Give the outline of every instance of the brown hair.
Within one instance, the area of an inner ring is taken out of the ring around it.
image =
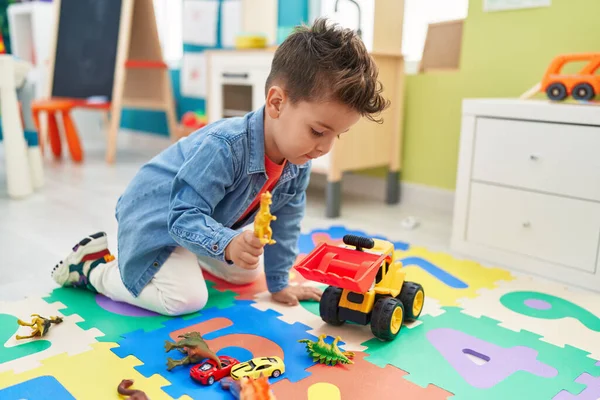
[[[336,24],[329,24],[325,18],[318,18],[311,27],[305,25],[297,27],[293,33],[288,36],[275,52],[270,74],[266,83],[266,92],[276,81],[280,82],[292,102],[320,100],[336,100],[347,105],[372,121],[383,122],[375,116],[389,106],[389,101],[380,96],[383,88],[378,79],[378,68],[368,52],[364,44],[353,30],[342,28]]]

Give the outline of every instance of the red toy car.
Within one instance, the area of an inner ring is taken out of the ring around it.
[[[230,375],[231,367],[239,363],[239,361],[229,356],[219,356],[222,366],[219,370],[214,360],[208,359],[202,363],[198,364],[191,368],[190,375],[194,380],[204,385],[211,385],[216,381]]]

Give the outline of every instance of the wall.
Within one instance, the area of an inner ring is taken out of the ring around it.
[[[600,0],[552,0],[552,7],[523,10],[483,13],[483,0],[470,0],[468,17],[465,21],[460,72],[439,72],[408,76],[406,83],[405,115],[402,180],[454,190],[455,186],[459,141],[461,100],[465,98],[482,97],[517,97],[538,82],[553,57],[562,53],[600,51],[600,35],[591,33],[591,27],[597,26],[600,13]]]

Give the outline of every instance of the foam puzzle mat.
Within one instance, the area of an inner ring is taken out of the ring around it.
[[[600,400],[600,295],[572,289],[542,279],[513,274],[505,270],[431,251],[369,232],[351,231],[340,225],[301,234],[299,245],[301,258],[322,242],[340,244],[345,233],[390,240],[395,244],[397,262],[406,267],[407,279],[422,284],[426,293],[425,306],[419,320],[404,325],[395,341],[385,342],[373,337],[369,326],[350,324],[335,326],[325,324],[320,317],[318,302],[304,302],[295,308],[272,302],[263,280],[239,287],[209,276],[209,303],[202,311],[186,316],[169,318],[81,290],[58,288],[44,297],[0,303],[0,400],[41,399],[118,399],[117,386],[123,378],[135,380],[132,388],[142,390],[152,399],[234,399],[217,384],[205,387],[189,378],[190,365],[166,370],[166,359],[178,355],[165,352],[164,343],[187,331],[201,332],[209,347],[219,355],[228,355],[242,361],[261,356],[279,356],[285,361],[286,371],[280,377],[269,379],[277,400],[397,399],[509,399]],[[340,336],[340,349],[354,352],[354,364],[329,366],[314,362],[298,339],[315,339],[324,334],[328,343]],[[52,327],[44,338],[16,340],[15,334],[28,334],[31,329],[17,325],[17,319],[29,320],[33,313],[45,316],[60,315],[64,322]],[[324,286],[305,281],[297,272],[291,271],[291,283]]]

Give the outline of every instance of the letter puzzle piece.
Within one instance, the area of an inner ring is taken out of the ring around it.
[[[94,328],[86,331],[77,325],[83,320],[78,315],[71,315],[64,318],[62,324],[52,325],[48,332],[45,336],[18,340],[14,337],[18,333],[24,336],[31,334],[31,328],[17,325],[17,318],[27,322],[31,322],[31,314],[38,314],[44,317],[57,316],[64,316],[58,311],[63,305],[59,303],[49,304],[39,298],[28,298],[15,302],[0,302],[0,343],[4,344],[0,352],[0,372],[12,370],[18,373],[41,366],[40,360],[62,353],[72,355],[91,350],[91,345],[97,342],[95,337],[101,335],[100,331]]]
[[[117,344],[98,342],[92,345],[92,350],[72,356],[64,353],[41,361],[43,366],[18,375],[11,372],[0,373],[0,389],[26,382],[38,377],[53,376],[72,397],[54,397],[47,394],[43,385],[38,388],[43,390],[44,395],[40,397],[34,396],[28,397],[32,399],[90,399],[118,399],[117,388],[120,381],[125,378],[135,380],[135,388],[142,390],[152,399],[169,399],[160,388],[170,382],[159,376],[144,377],[133,368],[140,365],[140,361],[133,357],[119,358],[110,350]],[[36,383],[49,385],[48,390],[57,390],[55,380],[43,380]],[[9,397],[10,400],[24,398],[22,397]],[[2,391],[0,390],[0,398],[4,399]]]
[[[311,372],[311,376],[293,384],[288,381],[283,380],[273,384],[273,392],[278,399],[295,400],[306,400],[310,387],[321,382],[325,382],[335,385],[339,390],[342,399],[386,399],[395,398],[429,400],[445,399],[453,394],[433,385],[422,388],[416,384],[403,379],[405,372],[390,365],[381,368],[365,360],[366,353],[356,352],[353,360],[355,364],[345,365],[338,365],[334,367],[320,364],[311,367],[306,371]],[[392,397],[392,393],[398,395]]]
[[[171,382],[171,386],[163,388],[166,393],[175,398],[187,394],[194,398],[210,399],[224,397],[218,385],[208,387],[197,384],[189,376],[190,366],[177,367],[170,371],[166,370],[167,357],[182,358],[183,354],[173,351],[165,354],[164,345],[166,340],[172,340],[177,334],[187,331],[199,331],[213,351],[220,355],[228,355],[241,358],[240,362],[246,361],[251,357],[278,355],[285,361],[286,372],[279,378],[270,380],[285,379],[296,382],[310,375],[305,369],[315,364],[306,353],[304,347],[297,342],[302,338],[318,339],[306,333],[308,327],[299,323],[288,324],[278,319],[279,314],[271,310],[261,311],[251,306],[249,301],[236,301],[233,307],[220,310],[216,308],[202,310],[200,315],[187,319],[178,318],[167,321],[162,329],[146,332],[141,330],[124,335],[124,339],[119,341],[119,347],[112,350],[120,357],[133,355],[145,364],[135,368],[145,376],[160,374]],[[202,324],[209,322],[213,325]]]
[[[463,298],[474,298],[478,296],[477,291],[483,288],[495,288],[500,281],[508,281],[515,278],[509,271],[498,268],[492,268],[486,267],[474,261],[458,259],[448,254],[431,252],[424,248],[411,246],[407,251],[396,251],[395,256],[406,268],[407,280],[417,282],[425,288],[425,294],[438,300],[442,306],[458,306],[457,300]]]
[[[600,301],[597,294],[583,290],[571,290],[559,284],[529,277],[519,277],[513,281],[500,283],[496,289],[478,291],[479,295],[476,299],[464,299],[459,301],[464,313],[476,317],[485,315],[496,320],[501,321],[499,326],[516,331],[524,329],[540,335],[543,341],[562,347],[568,344],[591,353],[590,357],[600,360]]]
[[[75,399],[60,382],[51,376],[40,376],[8,387],[0,390],[0,399],[12,400],[13,399],[38,399],[67,400],[75,400]]]
[[[576,378],[576,382],[587,386],[579,393],[575,395],[563,390],[558,395],[553,398],[553,400],[596,400],[600,398],[600,377],[594,377],[589,374],[585,373]],[[599,363],[595,365],[600,365]]]
[[[125,303],[115,302],[102,295],[93,293],[89,291],[77,290],[70,288],[58,288],[53,291],[50,296],[44,298],[48,303],[57,302],[63,303],[59,308],[64,315],[78,314],[83,320],[77,324],[84,329],[98,328],[103,335],[98,335],[97,341],[117,342],[122,335],[142,328],[147,331],[162,328],[162,323],[170,318]],[[208,283],[209,299],[207,307],[225,308],[232,306],[235,293],[228,291],[219,291],[212,289],[212,283]],[[190,318],[195,314],[192,314],[183,318]]]
[[[539,340],[540,336],[527,331],[515,332],[498,326],[498,321],[485,317],[475,318],[463,313],[456,307],[445,307],[445,312],[437,317],[423,316],[421,325],[402,331],[394,342],[382,342],[374,338],[366,343],[370,356],[365,359],[380,366],[391,364],[409,373],[406,379],[424,387],[428,384],[433,384],[452,392],[457,400],[474,398],[503,399],[514,397],[516,387],[520,398],[551,398],[563,389],[575,393],[583,386],[573,381],[584,372],[600,376],[600,367],[594,365],[597,361],[588,357],[588,353],[570,346],[561,348]]]

